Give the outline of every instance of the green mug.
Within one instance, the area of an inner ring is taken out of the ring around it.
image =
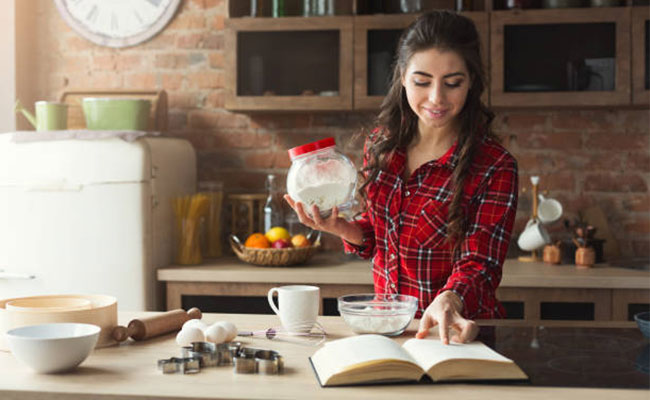
[[[67,129],[67,104],[55,102],[43,101],[37,101],[35,104],[35,116],[22,106],[19,101],[17,101],[15,107],[16,112],[20,111],[33,126],[38,131],[61,130]]]

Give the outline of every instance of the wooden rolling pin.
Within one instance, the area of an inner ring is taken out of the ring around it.
[[[118,342],[124,341],[130,337],[137,341],[147,339],[158,336],[181,329],[184,323],[191,319],[200,319],[202,315],[201,311],[197,308],[192,308],[187,311],[180,309],[170,311],[155,316],[130,320],[128,327],[120,326],[116,326],[112,332],[112,337]]]

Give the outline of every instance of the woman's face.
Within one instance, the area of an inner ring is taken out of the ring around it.
[[[471,84],[468,70],[462,57],[456,51],[443,51],[433,48],[415,53],[409,61],[405,72],[402,78],[402,83],[406,91],[408,102],[411,108],[419,118],[420,123],[427,127],[442,128],[453,124],[463,107]]]

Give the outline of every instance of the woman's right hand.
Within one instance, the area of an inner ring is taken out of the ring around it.
[[[313,229],[330,233],[340,237],[345,240],[353,244],[360,245],[363,241],[363,233],[361,229],[358,225],[348,221],[343,218],[339,217],[337,207],[334,207],[330,216],[326,218],[321,218],[319,209],[316,205],[312,205],[311,216],[306,212],[304,204],[293,200],[288,194],[283,197],[295,211],[301,223]]]

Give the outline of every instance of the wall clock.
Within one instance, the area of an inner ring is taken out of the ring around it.
[[[113,47],[124,47],[136,45],[149,39],[161,31],[173,17],[182,0],[54,0],[59,12],[69,26],[82,36],[99,45]]]

